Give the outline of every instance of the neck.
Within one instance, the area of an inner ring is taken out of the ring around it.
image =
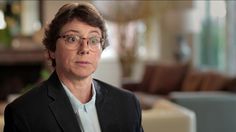
[[[61,75],[58,74],[59,79],[63,82],[63,84],[67,86],[67,87],[74,96],[82,103],[86,103],[90,101],[92,97],[92,77],[89,77],[81,79],[72,79],[65,77],[67,76]]]

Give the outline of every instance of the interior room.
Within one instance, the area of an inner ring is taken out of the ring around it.
[[[120,88],[133,92],[140,101],[142,110],[142,124],[145,132],[232,132],[236,131],[236,116],[233,115],[236,110],[236,98],[235,94],[236,90],[236,23],[236,1],[230,1],[224,0],[216,1],[200,0],[202,1],[186,0],[159,0],[155,1],[143,0],[102,1],[94,0],[85,0],[96,6],[105,19],[108,32],[108,40],[110,45],[104,50],[97,70],[92,76],[96,78]],[[23,94],[42,81],[48,78],[53,70],[50,64],[49,58],[42,43],[44,35],[44,30],[50,22],[59,8],[66,3],[79,1],[63,0],[59,1],[51,0],[40,0],[36,1],[20,0],[6,0],[0,2],[0,116],[0,132],[3,131],[4,120],[3,115],[5,107],[7,104]]]

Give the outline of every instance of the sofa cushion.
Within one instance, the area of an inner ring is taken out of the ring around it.
[[[164,95],[167,94],[172,91],[176,91],[180,89],[181,84],[184,78],[185,74],[187,70],[187,65],[183,64],[158,64],[156,68],[152,77],[151,76],[151,81],[150,86],[148,90],[149,93],[156,94],[160,94]]]
[[[224,86],[225,85],[227,81],[227,77],[226,77],[219,73],[210,71],[205,73],[207,74],[204,77],[204,79],[202,83],[201,88],[200,90],[203,91],[214,91],[223,90]]]
[[[139,91],[147,92],[150,86],[151,82],[153,78],[153,74],[157,66],[155,65],[157,64],[147,64],[145,67],[144,74],[141,82],[139,87]]]
[[[223,90],[228,91],[230,91],[236,93],[236,77],[232,77],[234,78],[230,78],[227,80]]]
[[[200,71],[193,69],[192,69],[188,71],[186,76],[182,84],[181,90],[184,91],[196,91],[200,90],[201,84],[204,78],[204,73]]]

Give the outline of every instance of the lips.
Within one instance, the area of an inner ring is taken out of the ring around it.
[[[90,62],[86,61],[76,61],[75,63],[79,65],[84,66],[91,64]]]

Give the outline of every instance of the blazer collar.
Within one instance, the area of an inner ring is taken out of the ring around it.
[[[95,106],[96,104],[97,113],[100,125],[101,130],[104,132],[105,132],[107,127],[109,123],[107,120],[109,118],[109,114],[113,114],[111,113],[107,113],[107,109],[111,108],[110,107],[108,104],[108,99],[107,101],[108,97],[107,96],[109,92],[109,89],[104,85],[97,80],[93,80],[96,92],[96,101]]]
[[[50,77],[47,82],[48,86],[48,96],[52,98],[53,101],[49,104],[49,106],[54,116],[64,132],[81,132],[76,116],[70,103],[69,99],[66,94],[63,88],[55,71],[54,72]]]
[[[101,81],[94,79],[93,81],[96,92],[96,105],[99,105],[100,108],[103,104],[104,100],[104,99],[106,96],[108,92],[108,89],[107,88],[103,86],[103,89],[100,83],[99,82]]]

